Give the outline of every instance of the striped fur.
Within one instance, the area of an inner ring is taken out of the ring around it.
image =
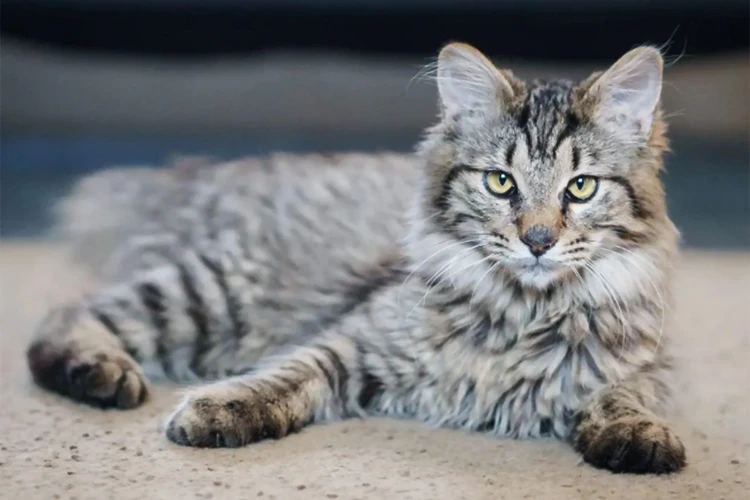
[[[443,49],[438,66],[442,116],[423,141],[417,155],[279,155],[224,164],[181,164],[170,170],[108,171],[84,180],[63,206],[65,226],[79,254],[112,283],[84,301],[50,313],[27,354],[37,383],[75,399],[102,407],[134,408],[147,398],[147,377],[192,381],[217,380],[190,392],[171,417],[166,436],[180,444],[198,446],[240,446],[268,437],[280,438],[310,423],[377,414],[413,418],[432,424],[519,438],[553,436],[570,441],[590,464],[620,472],[672,472],[685,465],[684,448],[659,415],[668,401],[670,362],[663,332],[678,234],[667,216],[659,174],[666,143],[658,102],[662,59],[654,49],[635,49],[607,71],[578,84],[561,81],[523,83],[466,45],[454,44]],[[581,175],[596,176],[599,188],[589,202],[579,203],[564,195],[567,183]],[[497,168],[512,175],[517,187],[509,196],[492,195],[483,179]],[[536,259],[521,239],[531,233],[553,239],[546,253]]]

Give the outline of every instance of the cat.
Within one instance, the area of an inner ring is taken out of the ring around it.
[[[311,423],[380,414],[415,419],[430,424],[516,438],[551,436],[570,442],[589,464],[616,472],[669,474],[686,465],[685,447],[665,420],[673,362],[663,335],[679,235],[667,214],[660,174],[668,145],[660,103],[663,63],[659,50],[645,46],[630,51],[607,70],[580,81],[523,82],[467,44],[453,43],[442,48],[435,68],[440,104],[439,122],[428,130],[415,155],[275,155],[217,165],[187,162],[170,169],[112,169],[83,179],[61,206],[62,225],[80,256],[110,284],[78,302],[53,310],[41,324],[26,354],[37,384],[87,404],[125,409],[140,406],[148,396],[147,375],[188,382],[213,381],[190,390],[169,420],[165,436],[174,443],[200,447],[237,447],[268,438],[281,438]]]

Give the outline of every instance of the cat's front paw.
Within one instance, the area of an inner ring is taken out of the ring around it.
[[[291,416],[291,409],[283,397],[274,397],[261,388],[251,388],[241,384],[220,383],[195,390],[180,404],[167,425],[166,435],[168,439],[180,445],[200,447],[239,447],[268,438],[278,439],[300,428],[300,423]]]
[[[610,470],[617,473],[646,473],[659,474],[676,472],[686,466],[686,456],[685,449],[681,441],[663,422],[643,416],[619,418],[596,430],[592,429],[581,434],[576,445],[585,461],[597,467]]]

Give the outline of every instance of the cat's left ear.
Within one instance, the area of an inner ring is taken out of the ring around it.
[[[442,49],[438,58],[437,81],[444,118],[455,119],[462,125],[479,123],[497,116],[505,110],[514,93],[510,81],[480,51],[469,45],[461,43],[452,43]]]
[[[593,120],[600,126],[626,138],[648,139],[661,94],[663,67],[663,60],[659,51],[652,47],[641,47],[629,51],[595,81],[589,89],[585,98],[592,107]]]

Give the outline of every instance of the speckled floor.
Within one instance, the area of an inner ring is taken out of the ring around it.
[[[32,328],[44,309],[83,290],[88,280],[67,262],[56,247],[39,244],[0,244],[0,499],[89,498],[214,498],[467,499],[609,499],[614,498],[745,499],[750,486],[750,257],[746,253],[690,253],[685,256],[677,285],[677,314],[670,331],[683,362],[676,423],[688,449],[690,465],[682,474],[665,477],[621,477],[583,465],[567,446],[553,441],[523,442],[503,441],[446,430],[433,430],[417,423],[385,420],[357,421],[308,428],[299,434],[277,442],[266,442],[238,450],[198,450],[173,446],[164,439],[159,428],[179,395],[174,388],[158,387],[148,405],[131,412],[101,411],[77,405],[32,386],[24,365],[23,352]]]

